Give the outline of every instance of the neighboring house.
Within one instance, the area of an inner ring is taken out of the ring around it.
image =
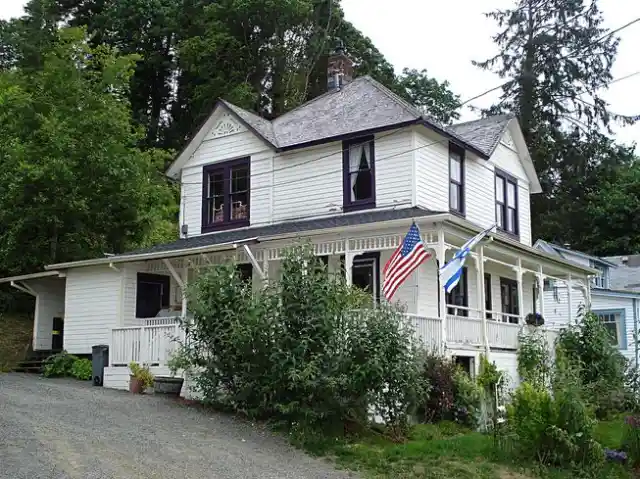
[[[175,242],[125,254],[46,266],[46,272],[2,279],[37,296],[33,348],[50,349],[53,316],[64,316],[64,348],[72,353],[89,354],[93,344],[110,344],[110,366],[105,373],[105,386],[126,388],[129,360],[153,362],[157,372],[164,371],[171,344],[165,336],[176,329],[170,315],[186,315],[189,307],[181,292],[184,284],[195,277],[198,267],[235,258],[244,274],[258,286],[264,278],[278,278],[284,248],[300,237],[310,241],[331,272],[345,271],[347,281],[368,291],[379,302],[383,266],[415,220],[427,246],[436,253],[401,286],[393,299],[404,305],[418,335],[429,347],[446,352],[474,371],[480,353],[489,349],[493,360],[515,378],[518,333],[527,314],[540,310],[542,298],[534,297],[534,287],[548,277],[586,279],[596,270],[531,247],[530,195],[540,192],[540,185],[517,121],[512,116],[497,116],[447,127],[438,124],[370,77],[352,79],[353,65],[340,50],[328,59],[328,92],[270,122],[223,100],[217,103],[208,119],[167,170],[168,176],[181,182],[181,238]],[[439,284],[437,265],[446,262],[465,241],[497,222],[497,231],[468,258],[461,281],[449,295]]]
[[[539,239],[534,246],[545,252],[555,254],[567,260],[594,268],[599,272],[591,278],[591,309],[604,323],[611,333],[612,338],[622,353],[630,360],[638,363],[638,346],[634,335],[638,328],[638,318],[640,303],[640,256],[597,257],[556,245]],[[544,316],[547,322],[560,327],[563,323],[576,320],[580,307],[584,307],[589,303],[583,288],[578,286],[574,280],[572,288],[568,288],[566,280],[546,280],[544,286]]]

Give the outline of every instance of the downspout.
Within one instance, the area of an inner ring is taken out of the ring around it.
[[[634,327],[635,359],[636,368],[638,368],[639,353],[638,346],[638,298],[633,298],[633,311]]]

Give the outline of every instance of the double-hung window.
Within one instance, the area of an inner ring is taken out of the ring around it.
[[[463,266],[458,284],[447,294],[446,300],[448,308],[447,309],[447,314],[464,317],[468,317],[469,309],[468,311],[469,301],[468,278],[467,268]],[[453,306],[459,306],[459,309]]]
[[[518,290],[517,283],[515,280],[504,278],[500,278],[501,302],[503,316],[502,318],[502,322],[506,322],[514,324],[518,324],[518,318],[520,313],[519,308]]]
[[[464,150],[454,145],[450,144],[449,147],[449,207],[451,212],[461,215],[464,215]]]
[[[202,233],[249,225],[249,210],[250,176],[249,157],[236,160],[204,166],[203,172]]]
[[[611,340],[614,345],[621,349],[626,349],[625,326],[625,312],[622,308],[621,310],[593,311],[602,322],[604,326],[610,334]]]
[[[344,211],[350,211],[373,208],[375,207],[375,159],[374,136],[367,136],[343,142],[343,175]]]
[[[517,183],[516,179],[502,172],[496,170],[495,181],[495,191],[496,195],[495,199],[496,207],[496,221],[498,229],[507,233],[514,235],[519,235],[518,212]]]

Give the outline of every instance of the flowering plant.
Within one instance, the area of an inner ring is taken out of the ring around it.
[[[625,418],[625,429],[623,439],[623,449],[625,449],[632,464],[636,468],[640,466],[640,417],[635,415],[630,415]]]

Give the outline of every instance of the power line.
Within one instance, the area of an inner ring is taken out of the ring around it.
[[[565,59],[570,56],[598,43],[620,31],[629,27],[636,23],[640,22],[640,16],[630,22],[600,37],[592,42],[573,51],[567,54],[560,57],[560,60]],[[470,102],[502,88],[510,83],[511,83],[515,80],[509,80],[497,86],[485,91],[466,100],[459,105],[462,106]],[[615,80],[620,81],[625,78]],[[614,83],[610,82],[609,84]]]
[[[317,173],[316,175],[306,176],[302,178],[298,177],[294,179],[280,182],[269,185],[259,186],[254,188],[250,188],[249,191],[251,193],[265,189],[271,189],[273,188],[296,183],[303,180],[309,180],[323,177],[323,176],[339,174],[343,172],[343,168]],[[447,143],[451,140],[445,138],[421,146],[406,150],[383,157],[374,159],[374,166],[380,163],[421,149],[439,144]],[[191,185],[202,186],[204,182],[181,182],[181,185]],[[470,134],[484,127],[479,126],[469,131]],[[202,198],[202,195],[182,195],[188,197],[195,197]],[[334,153],[325,157],[333,156],[338,153]],[[249,175],[250,179],[254,177],[253,175]],[[341,156],[342,151],[338,152]]]

